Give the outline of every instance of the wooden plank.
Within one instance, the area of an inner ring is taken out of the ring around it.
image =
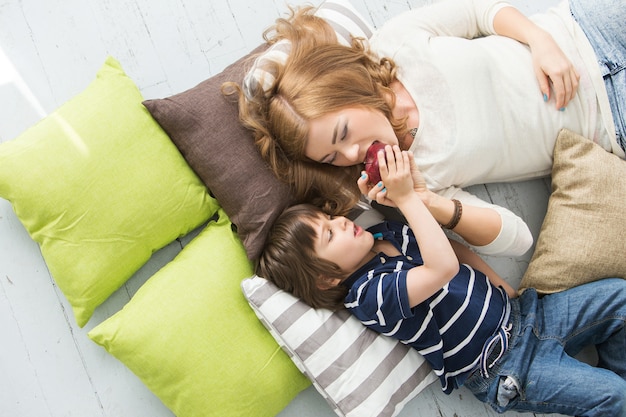
[[[78,0],[57,0],[45,2],[27,0],[20,2],[12,2],[1,11],[3,27],[11,27],[12,31],[2,30],[0,40],[7,56],[13,61],[29,87],[34,91],[46,110],[51,111],[62,103],[82,90],[92,79],[97,68],[94,64],[103,60],[105,53],[98,38],[93,16],[86,3]],[[8,39],[12,40],[7,46]]]
[[[163,417],[174,416],[153,393],[122,363],[107,353],[105,349],[96,345],[88,338],[87,333],[94,327],[122,309],[141,286],[161,268],[174,258],[181,251],[181,245],[179,241],[175,241],[153,254],[152,258],[119,289],[100,306],[96,310],[92,318],[83,329],[77,327],[75,323],[71,322],[76,341],[80,348],[83,361],[92,381],[94,390],[98,393],[104,416]]]
[[[4,98],[0,102],[0,126],[4,126],[0,134],[0,143],[17,137],[23,130],[22,126],[30,126],[45,116],[46,112],[3,51],[0,48],[0,97]]]
[[[538,179],[508,184],[506,183],[499,184],[477,185],[466,189],[484,200],[502,206],[507,207],[522,218],[528,225],[536,243],[546,210],[550,191],[545,179]],[[523,255],[518,257],[483,256],[485,260],[515,288],[518,286],[531,258],[534,248],[534,243],[532,248]]]
[[[8,201],[0,200],[0,236],[8,236],[12,238],[0,240],[0,264],[2,268],[0,283],[4,314],[1,323],[0,332],[3,336],[3,341],[0,345],[0,360],[3,370],[1,396],[13,391],[11,397],[3,399],[1,407],[4,415],[24,416],[28,415],[55,416],[68,415],[75,412],[79,415],[101,416],[99,400],[93,389],[68,322],[71,318],[67,305],[60,303],[51,278],[36,243],[32,241],[13,213]],[[38,412],[32,413],[31,407],[37,408]]]

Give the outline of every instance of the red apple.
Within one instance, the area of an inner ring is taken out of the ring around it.
[[[373,185],[377,184],[381,179],[377,154],[380,150],[384,150],[386,145],[382,143],[378,142],[374,142],[368,149],[366,154],[365,165],[365,170],[368,176],[368,182]]]

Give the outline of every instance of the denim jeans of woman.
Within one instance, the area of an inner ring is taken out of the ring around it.
[[[512,327],[507,351],[491,368],[487,377],[476,371],[463,384],[471,390],[478,399],[489,404],[498,412],[513,410],[547,413],[557,413],[574,416],[626,416],[626,280],[619,278],[609,278],[583,285],[561,292],[539,298],[533,289],[526,290],[519,298],[511,300],[511,310],[510,323]],[[596,345],[599,360],[597,366],[592,366],[573,357],[588,345]]]
[[[625,151],[626,149],[626,31],[624,27],[626,20],[626,5],[624,0],[569,0],[570,8],[572,15],[586,35],[595,52],[605,82],[616,130],[617,141]]]

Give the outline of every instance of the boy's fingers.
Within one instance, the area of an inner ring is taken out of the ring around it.
[[[379,160],[379,167],[385,167],[385,169],[392,169],[395,165],[395,161],[391,152],[391,148],[388,144],[385,148],[383,152],[379,152],[378,156]]]
[[[404,161],[403,162],[401,151],[399,147],[400,146],[394,145],[393,147],[394,157],[396,164],[396,166],[398,170],[403,169],[403,165]]]

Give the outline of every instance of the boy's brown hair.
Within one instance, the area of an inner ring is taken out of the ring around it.
[[[300,204],[288,208],[279,216],[270,233],[256,268],[256,274],[269,280],[277,286],[299,298],[312,307],[335,310],[343,307],[343,301],[347,293],[347,288],[341,285],[331,286],[324,285],[329,278],[338,278],[343,279],[347,276],[336,264],[317,257],[314,250],[314,244],[317,234],[312,222],[327,214],[318,208],[309,204]]]

